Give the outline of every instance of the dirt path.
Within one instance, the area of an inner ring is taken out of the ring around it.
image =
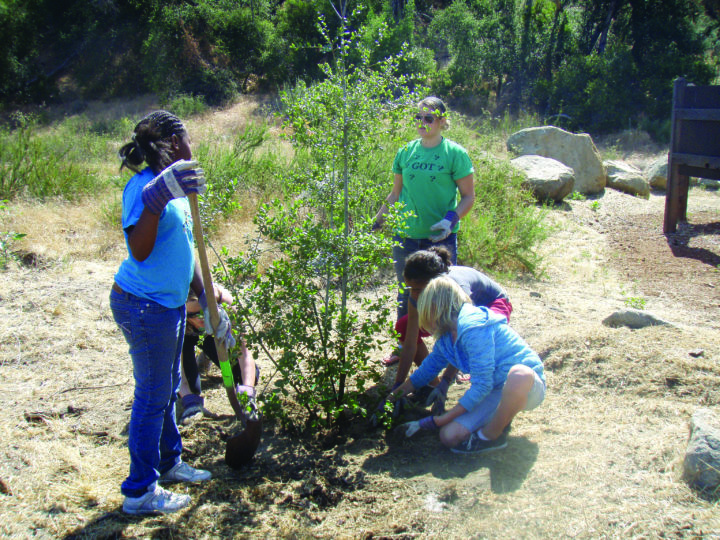
[[[360,424],[334,446],[311,444],[270,425],[254,464],[237,474],[223,465],[224,439],[235,430],[217,372],[208,377],[206,403],[222,417],[183,428],[186,461],[211,469],[215,478],[207,485],[179,487],[193,495],[193,507],[179,515],[136,519],[121,514],[119,484],[127,470],[126,431],[133,384],[126,348],[109,315],[108,286],[122,254],[116,233],[98,236],[96,223],[77,217],[92,209],[15,208],[14,229],[28,231],[36,224],[24,247],[38,256],[38,267],[15,266],[0,274],[0,381],[0,535],[24,537],[313,537],[369,538],[492,537],[501,538],[718,537],[720,518],[716,506],[687,488],[680,478],[689,415],[701,405],[720,413],[720,224],[720,194],[693,189],[689,198],[691,223],[669,239],[660,233],[664,198],[639,199],[611,191],[595,201],[572,201],[550,214],[557,230],[543,248],[548,261],[544,278],[506,283],[514,306],[513,325],[542,356],[547,366],[549,393],[541,408],[515,419],[507,450],[483,457],[460,457],[444,450],[432,435],[403,440]],[[646,309],[673,325],[639,330],[606,328],[600,321],[629,301],[644,301]],[[451,400],[458,397],[464,388],[452,387]]]

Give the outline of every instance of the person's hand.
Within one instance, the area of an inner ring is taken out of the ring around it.
[[[419,421],[410,421],[412,422],[407,422],[400,425],[396,430],[396,432],[403,434],[408,438],[411,437],[421,429]]]
[[[386,413],[386,403],[393,403],[392,417],[394,419],[401,415],[407,403],[405,398],[403,397],[396,399],[394,398],[393,393],[402,383],[396,382],[393,386],[390,393],[385,398],[381,400],[377,407],[375,412],[370,419],[372,426],[377,427],[381,422],[381,417]]]
[[[218,304],[224,304],[231,305],[234,303],[234,299],[231,293],[226,288],[219,284],[215,283],[213,284],[215,292],[216,300]]]
[[[435,423],[433,415],[423,418],[418,421],[413,421],[402,424],[397,428],[397,432],[404,433],[405,437],[411,437],[420,430],[436,430],[439,428]]]
[[[441,378],[440,382],[429,395],[424,406],[427,407],[432,406],[431,410],[431,414],[436,415],[442,415],[445,411],[445,404],[450,383],[445,378]]]
[[[166,168],[143,188],[141,197],[144,205],[150,212],[157,215],[161,214],[168,202],[173,199],[184,197],[191,193],[203,194],[206,189],[204,173],[196,161],[179,160]]]
[[[236,345],[236,341],[232,334],[232,327],[228,316],[224,309],[219,304],[217,307],[219,318],[218,329],[213,328],[206,297],[205,291],[197,298],[203,310],[204,316],[205,330],[208,335],[215,335],[228,350]]]
[[[256,401],[256,388],[252,386],[242,385],[236,385],[235,388],[236,394],[243,410],[242,414],[245,420],[256,421],[259,419],[261,414]]]
[[[439,242],[445,239],[451,234],[452,230],[459,221],[459,216],[453,210],[447,212],[444,218],[430,227],[431,230],[435,231],[439,231],[437,235],[433,235],[428,238],[433,242]]]

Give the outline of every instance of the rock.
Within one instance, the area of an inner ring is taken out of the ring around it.
[[[9,495],[13,495],[12,491],[10,488],[2,478],[0,478],[0,494]]]
[[[655,189],[665,190],[667,185],[667,175],[668,157],[666,156],[658,159],[649,166],[645,173],[645,175],[651,187]]]
[[[655,316],[648,312],[641,310],[627,308],[615,312],[603,320],[603,324],[609,327],[618,327],[625,326],[633,329],[637,329],[657,325],[668,325],[669,323]]]
[[[624,162],[611,160],[604,163],[607,173],[607,183],[608,187],[645,198],[649,198],[650,187],[648,182],[642,172],[638,169]]]
[[[575,174],[574,190],[584,194],[592,194],[602,192],[606,184],[606,173],[602,163],[600,155],[591,138],[588,134],[574,134],[552,126],[544,126],[524,129],[513,134],[507,140],[507,146],[508,150],[518,155],[537,155],[554,159],[573,169]]]
[[[715,492],[720,486],[720,427],[716,418],[710,409],[699,409],[692,415],[690,423],[690,436],[684,460],[683,478],[692,486],[706,492]]]
[[[510,161],[512,166],[523,173],[526,178],[524,186],[531,190],[535,198],[541,202],[551,200],[560,203],[568,194],[572,193],[574,184],[574,171],[557,160],[536,155],[524,155]]]

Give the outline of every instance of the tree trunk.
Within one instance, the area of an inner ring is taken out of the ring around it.
[[[599,54],[603,54],[606,46],[607,40],[607,36],[613,19],[614,19],[622,1],[618,2],[618,0],[612,0],[609,7],[608,11],[602,30],[597,50]]]
[[[524,81],[530,37],[532,14],[533,0],[526,0],[523,16],[523,29],[521,38],[520,51],[517,67],[513,81],[513,91],[510,103],[510,111],[513,116],[517,116],[520,109],[522,97],[522,90],[524,85]]]

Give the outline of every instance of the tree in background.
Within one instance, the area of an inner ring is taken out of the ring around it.
[[[416,73],[457,110],[476,114],[532,111],[553,122],[562,117],[571,129],[603,130],[641,126],[661,136],[668,112],[673,78],[683,76],[699,85],[720,80],[718,0],[462,0],[447,2],[370,0],[368,9],[356,11],[347,21],[369,50],[373,65],[389,55],[399,55],[404,42],[411,53],[398,60],[396,74]],[[108,97],[153,92],[163,97],[185,92],[215,105],[225,102],[239,92],[279,89],[300,79],[308,83],[326,77],[318,68],[331,54],[314,23],[314,13],[324,13],[330,36],[338,36],[342,27],[332,15],[331,4],[323,0],[100,0],[3,0],[0,4],[0,28],[5,39],[0,44],[0,102],[7,104],[69,98]]]

